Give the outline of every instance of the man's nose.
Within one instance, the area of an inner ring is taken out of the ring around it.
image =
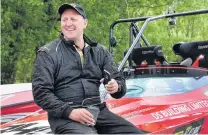
[[[68,21],[64,24],[68,26],[72,25],[72,21],[70,20],[66,20]]]

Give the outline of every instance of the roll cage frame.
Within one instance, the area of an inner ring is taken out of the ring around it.
[[[168,14],[155,16],[142,17],[136,18],[129,18],[119,19],[113,22],[110,27],[109,42],[110,43],[109,47],[109,51],[112,56],[113,54],[113,49],[116,45],[116,40],[114,36],[114,31],[115,25],[119,24],[120,23],[126,23],[131,22],[130,26],[129,30],[130,29],[129,33],[130,37],[130,46],[126,54],[118,68],[118,71],[120,71],[123,69],[124,65],[130,56],[130,60],[131,58],[131,53],[134,48],[139,42],[140,38],[143,40],[146,46],[150,46],[150,44],[143,34],[143,33],[145,29],[149,23],[150,22],[156,20],[168,18],[174,19],[175,17],[186,16],[203,14],[207,14],[208,13],[208,9],[203,9],[205,10],[200,10],[185,12]],[[135,23],[138,22],[142,22],[140,21],[144,21],[144,23],[141,28],[140,30]],[[141,45],[141,43],[139,47],[143,47]],[[132,65],[132,63],[129,63],[129,65]],[[135,38],[135,39],[132,38],[136,37]]]

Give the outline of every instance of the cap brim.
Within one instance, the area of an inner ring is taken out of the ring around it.
[[[72,6],[68,4],[64,4],[60,6],[58,10],[58,12],[60,15],[67,9],[71,9],[69,8],[76,10],[78,13],[77,9]]]

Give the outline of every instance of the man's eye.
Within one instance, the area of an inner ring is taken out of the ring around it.
[[[70,19],[73,21],[76,21],[76,19],[74,18]]]
[[[63,22],[65,22],[69,19],[62,19]]]

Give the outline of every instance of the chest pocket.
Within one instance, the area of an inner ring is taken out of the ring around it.
[[[102,77],[102,68],[101,64],[100,64],[98,59],[94,56],[90,55],[87,55],[84,60],[85,62],[83,69],[86,75],[86,76],[95,77],[98,79],[101,79]]]
[[[79,54],[77,54],[77,56],[73,54],[62,53],[62,54],[58,56],[55,72],[56,79],[56,83],[60,83],[62,84],[63,82],[68,83],[77,78],[80,76],[80,69],[81,71],[80,66],[82,65],[79,65]]]

